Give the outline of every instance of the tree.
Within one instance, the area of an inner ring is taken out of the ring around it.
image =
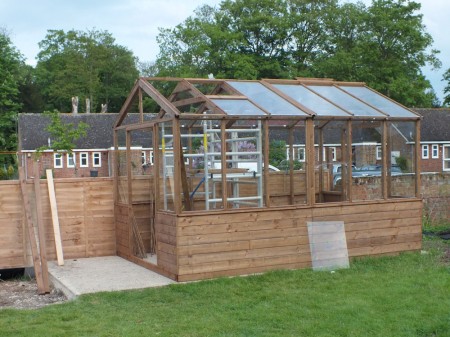
[[[50,122],[46,129],[50,134],[52,140],[52,144],[48,146],[42,146],[37,149],[38,156],[44,150],[51,149],[56,152],[61,151],[71,153],[76,146],[75,142],[81,137],[86,137],[89,125],[83,122],[79,122],[76,127],[73,123],[63,123],[59,112],[55,110],[53,111],[45,111],[44,113],[50,120]]]
[[[139,75],[136,66],[137,60],[129,50],[124,47],[115,44],[115,41],[111,34],[105,31],[98,31],[94,30],[85,32],[71,30],[66,33],[62,30],[49,30],[45,39],[39,43],[40,50],[36,69],[36,80],[46,103],[45,108],[50,110],[55,109],[62,111],[71,111],[71,97],[78,96],[83,103],[86,98],[90,99],[91,111],[100,111],[100,104],[107,104],[109,111],[118,111],[126,98],[136,79]]]
[[[427,64],[437,68],[441,66],[437,57],[438,51],[434,50],[428,51],[433,42],[432,38],[425,30],[422,20],[422,15],[418,13],[421,7],[419,3],[406,0],[373,0],[371,6],[365,7],[362,3],[354,4],[346,4],[340,7],[338,18],[329,24],[330,30],[330,39],[333,49],[315,66],[318,76],[332,77],[338,80],[355,81],[364,81],[370,86],[399,102],[411,107],[431,107],[436,97],[430,83],[422,73],[421,68]]]
[[[270,142],[269,147],[269,161],[270,165],[277,167],[284,161],[287,159],[286,152],[286,142],[282,140],[275,140]]]
[[[450,67],[444,74],[443,79],[448,83],[444,90],[444,92],[446,95],[444,98],[443,106],[444,105],[450,105]]]
[[[336,0],[223,0],[218,9],[208,6],[201,7],[190,17],[172,29],[161,29],[158,38],[161,51],[151,72],[164,76],[194,76],[205,77],[212,72],[216,78],[256,79],[265,77],[276,78],[291,78],[299,76],[326,77],[347,81],[363,81],[373,88],[410,107],[431,107],[437,99],[430,84],[420,69],[427,64],[436,68],[440,66],[436,50],[430,50],[433,40],[425,30],[419,4],[408,0],[373,0],[372,5],[340,3]]]
[[[21,68],[23,65],[23,57],[12,44],[10,39],[6,31],[0,29],[0,151],[16,151],[17,147],[17,138],[16,127],[17,115],[21,107],[19,100],[19,88],[21,81]],[[9,164],[14,163],[14,156],[0,156],[0,166],[9,166]]]

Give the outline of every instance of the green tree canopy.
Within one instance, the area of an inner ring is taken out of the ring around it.
[[[432,38],[425,30],[420,12],[420,4],[407,0],[373,0],[371,5],[342,3],[337,0],[223,0],[218,8],[207,6],[201,7],[182,23],[171,29],[161,29],[158,38],[161,52],[152,68],[152,73],[164,76],[195,76],[204,77],[212,72],[216,78],[239,78],[243,79],[272,78],[293,78],[298,76],[329,77],[345,81],[363,81],[372,87],[407,106],[430,107],[436,97],[430,83],[420,70],[424,65],[440,66],[436,50],[429,50],[433,42]]]
[[[111,34],[105,31],[94,30],[85,32],[71,30],[66,33],[62,30],[49,30],[46,38],[39,43],[40,50],[35,75],[36,81],[45,102],[45,108],[49,110],[56,109],[60,111],[71,111],[71,97],[78,96],[80,100],[80,107],[84,109],[84,100],[89,97],[91,104],[91,112],[99,112],[101,104],[108,104],[108,111],[118,112],[138,76],[137,61],[132,52],[122,46],[116,44]]]
[[[19,100],[19,89],[21,82],[21,70],[24,65],[23,61],[23,57],[16,49],[13,45],[6,31],[0,28],[0,151],[15,151],[17,148],[17,140],[16,127],[17,115],[21,108]],[[1,156],[0,160],[0,164],[4,165],[13,162],[12,157]]]
[[[445,94],[443,105],[445,105],[450,106],[450,68],[444,73],[443,80],[447,82],[447,86],[444,88],[444,92],[446,95]]]

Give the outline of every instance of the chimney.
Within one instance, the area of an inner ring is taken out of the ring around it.
[[[77,114],[78,112],[78,97],[76,96],[74,97],[72,97],[72,112],[73,114]]]

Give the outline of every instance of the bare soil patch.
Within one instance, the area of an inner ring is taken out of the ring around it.
[[[50,294],[40,295],[38,294],[36,281],[33,279],[14,279],[4,281],[0,279],[0,309],[6,308],[27,309],[35,309],[43,307],[50,304],[62,303],[68,300],[62,292],[52,288]]]

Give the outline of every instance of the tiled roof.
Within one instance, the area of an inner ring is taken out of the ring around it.
[[[421,123],[421,142],[427,142],[446,141],[450,142],[450,108],[442,108],[438,109],[411,109],[423,116],[423,119]]]
[[[87,132],[87,136],[80,139],[76,142],[76,148],[81,149],[98,149],[109,148],[113,146],[113,126],[119,114],[112,113],[92,114],[73,114],[68,113],[61,114],[61,118],[64,123],[73,123],[75,127],[79,122],[83,122],[89,125]],[[18,121],[19,143],[19,150],[34,150],[41,146],[48,145],[48,140],[50,136],[46,129],[50,121],[48,117],[42,114],[34,113],[20,113]],[[127,119],[133,120],[133,122],[137,122],[140,114],[128,114]],[[150,118],[147,116],[146,121]]]

